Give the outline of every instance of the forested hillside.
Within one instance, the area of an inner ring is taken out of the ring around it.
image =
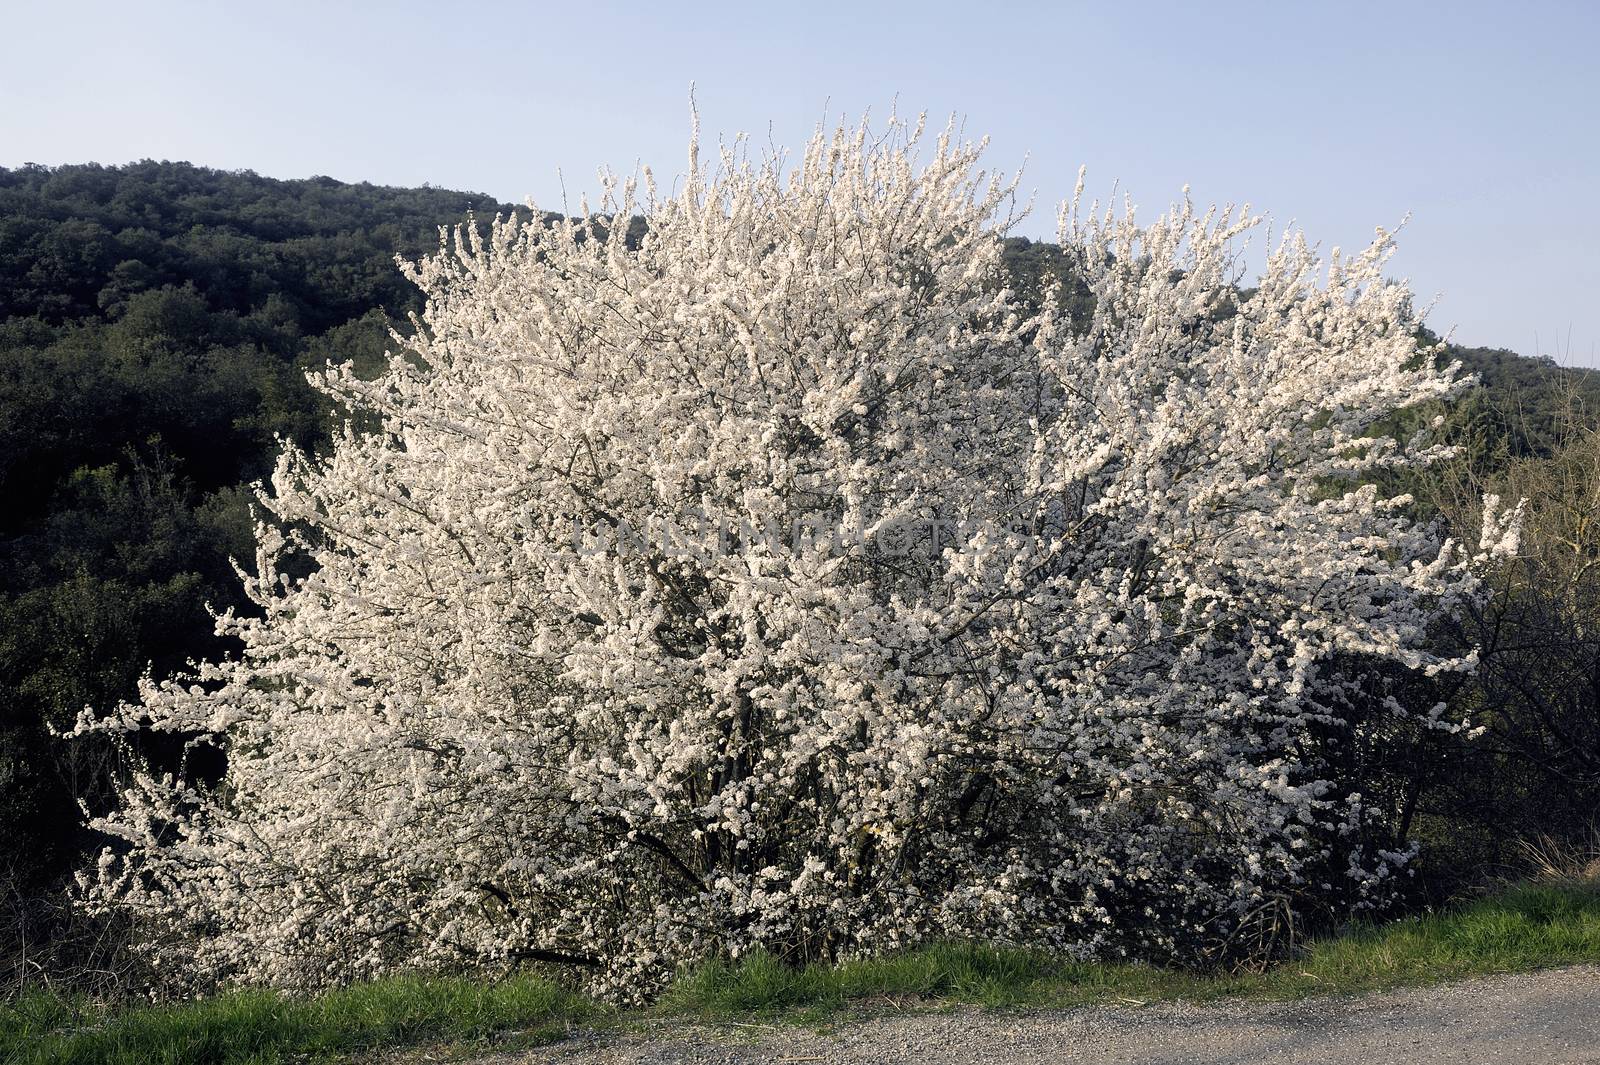
[[[371,369],[419,297],[394,264],[437,247],[438,227],[513,209],[474,193],[343,184],[328,178],[286,181],[170,163],[0,170],[0,564],[0,871],[22,899],[60,881],[83,857],[87,843],[77,802],[103,806],[117,774],[113,747],[90,739],[66,745],[50,736],[88,707],[101,712],[132,695],[141,673],[165,677],[186,660],[219,655],[209,610],[245,607],[228,559],[253,556],[248,484],[268,474],[281,436],[315,450],[327,442],[333,414],[303,380],[306,370],[336,359]],[[1600,379],[1500,350],[1452,349],[1485,384],[1451,413],[1452,432],[1470,445],[1474,485],[1573,447],[1571,409],[1600,395]],[[1055,246],[1013,238],[1005,251],[1020,291],[1033,298],[1064,268]],[[180,745],[141,739],[145,752],[169,760]],[[1588,758],[1587,737],[1569,738],[1568,748]],[[1513,780],[1504,789],[1532,794]]]
[[[45,727],[68,724],[84,705],[102,709],[131,694],[142,670],[162,676],[190,657],[216,653],[207,604],[219,609],[243,605],[228,557],[251,557],[247,484],[268,473],[280,434],[316,448],[332,421],[305,382],[304,370],[333,359],[373,363],[388,343],[387,329],[417,307],[417,295],[395,267],[396,253],[412,257],[438,246],[438,226],[511,209],[477,193],[344,184],[325,177],[288,182],[173,163],[143,164],[0,170],[0,556],[0,869],[26,888],[65,872],[81,849],[75,794],[94,796],[108,776],[93,762],[109,753],[51,740]]]

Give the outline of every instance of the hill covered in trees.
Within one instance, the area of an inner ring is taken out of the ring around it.
[[[207,609],[242,606],[228,557],[251,557],[247,484],[269,473],[279,435],[314,448],[326,439],[332,420],[304,380],[305,369],[333,359],[373,364],[419,298],[394,263],[438,247],[438,226],[511,209],[480,193],[345,184],[325,177],[289,182],[171,162],[0,169],[0,805],[0,866],[24,882],[57,876],[76,860],[81,845],[75,796],[110,779],[91,751],[51,740],[46,727],[67,725],[85,705],[102,709],[129,695],[146,667],[159,677],[191,657],[215,652]]]

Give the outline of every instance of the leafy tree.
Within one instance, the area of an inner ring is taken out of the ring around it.
[[[1526,512],[1517,553],[1498,562],[1487,575],[1485,595],[1459,616],[1443,620],[1448,639],[1478,652],[1480,667],[1443,692],[1476,727],[1471,735],[1430,737],[1412,759],[1410,778],[1420,833],[1433,851],[1432,879],[1456,887],[1482,869],[1515,869],[1527,862],[1530,846],[1549,843],[1555,851],[1592,847],[1600,801],[1600,430],[1592,387],[1586,375],[1567,375],[1564,390],[1555,375],[1539,375],[1518,389],[1500,386],[1479,395],[1455,430],[1463,452],[1455,461],[1415,482],[1418,495],[1458,537],[1474,539],[1481,534],[1481,515],[1471,502],[1486,493],[1521,501]]]

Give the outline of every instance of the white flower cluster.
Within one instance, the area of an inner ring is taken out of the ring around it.
[[[1343,731],[1366,669],[1461,669],[1424,648],[1431,616],[1474,589],[1468,559],[1371,486],[1375,473],[1429,462],[1439,449],[1374,431],[1383,416],[1461,387],[1416,353],[1408,292],[1382,276],[1390,238],[1323,271],[1303,240],[1284,241],[1254,291],[1239,291],[1239,240],[1254,220],[1182,206],[1147,228],[1127,214],[1064,211],[1060,241],[1095,302],[1086,321],[1024,310],[1007,290],[1000,252],[1013,185],[977,170],[980,147],[918,127],[819,133],[798,157],[751,159],[737,143],[666,195],[650,179],[607,181],[606,201],[579,221],[466,227],[408,273],[428,296],[426,313],[375,382],[334,368],[317,380],[379,432],[346,431],[325,459],[286,449],[263,501],[256,572],[245,577],[261,617],[223,617],[243,654],[143,690],[141,701],[80,729],[170,729],[225,748],[227,775],[214,789],[147,774],[97,827],[121,840],[83,882],[88,904],[133,913],[147,950],[194,978],[311,986],[397,969],[542,960],[584,966],[614,996],[645,995],[681,962],[763,948],[791,957],[837,957],[941,937],[975,937],[1092,953],[1191,949],[1275,890],[1366,898],[1403,856],[1364,843],[1370,812],[1318,753]],[[690,518],[733,530],[823,522],[861,535],[792,539],[734,536],[715,551],[596,550],[574,542],[572,529],[672,526]]]

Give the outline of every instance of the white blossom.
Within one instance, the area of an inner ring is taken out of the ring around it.
[[[1442,451],[1377,430],[1391,411],[1451,395],[1462,383],[1417,354],[1409,293],[1383,276],[1392,238],[1326,266],[1298,235],[1272,250],[1257,288],[1240,293],[1240,243],[1255,219],[1183,203],[1147,227],[1128,214],[1064,208],[1060,240],[1095,303],[1087,318],[1024,309],[1008,290],[1000,255],[1014,185],[978,170],[980,146],[898,125],[818,133],[798,157],[752,159],[738,142],[665,194],[650,180],[607,179],[603,203],[576,221],[465,226],[409,271],[428,305],[377,381],[335,367],[314,379],[377,431],[346,430],[326,458],[285,447],[262,503],[258,558],[246,585],[262,616],[221,618],[243,653],[158,684],[95,729],[147,727],[203,736],[227,751],[226,777],[214,790],[144,774],[97,827],[122,841],[84,881],[88,903],[134,913],[147,950],[201,979],[311,986],[397,969],[560,959],[589,965],[602,991],[645,994],[682,962],[764,948],[792,957],[839,957],[937,938],[974,937],[1096,954],[1194,949],[1274,890],[1370,898],[1405,857],[1362,842],[1374,812],[1320,761],[1322,739],[1346,729],[1364,670],[1462,668],[1427,651],[1429,618],[1473,590],[1469,561],[1374,486],[1374,474],[1432,462]],[[723,530],[674,544],[660,530]],[[1428,715],[1388,699],[1382,713]]]

